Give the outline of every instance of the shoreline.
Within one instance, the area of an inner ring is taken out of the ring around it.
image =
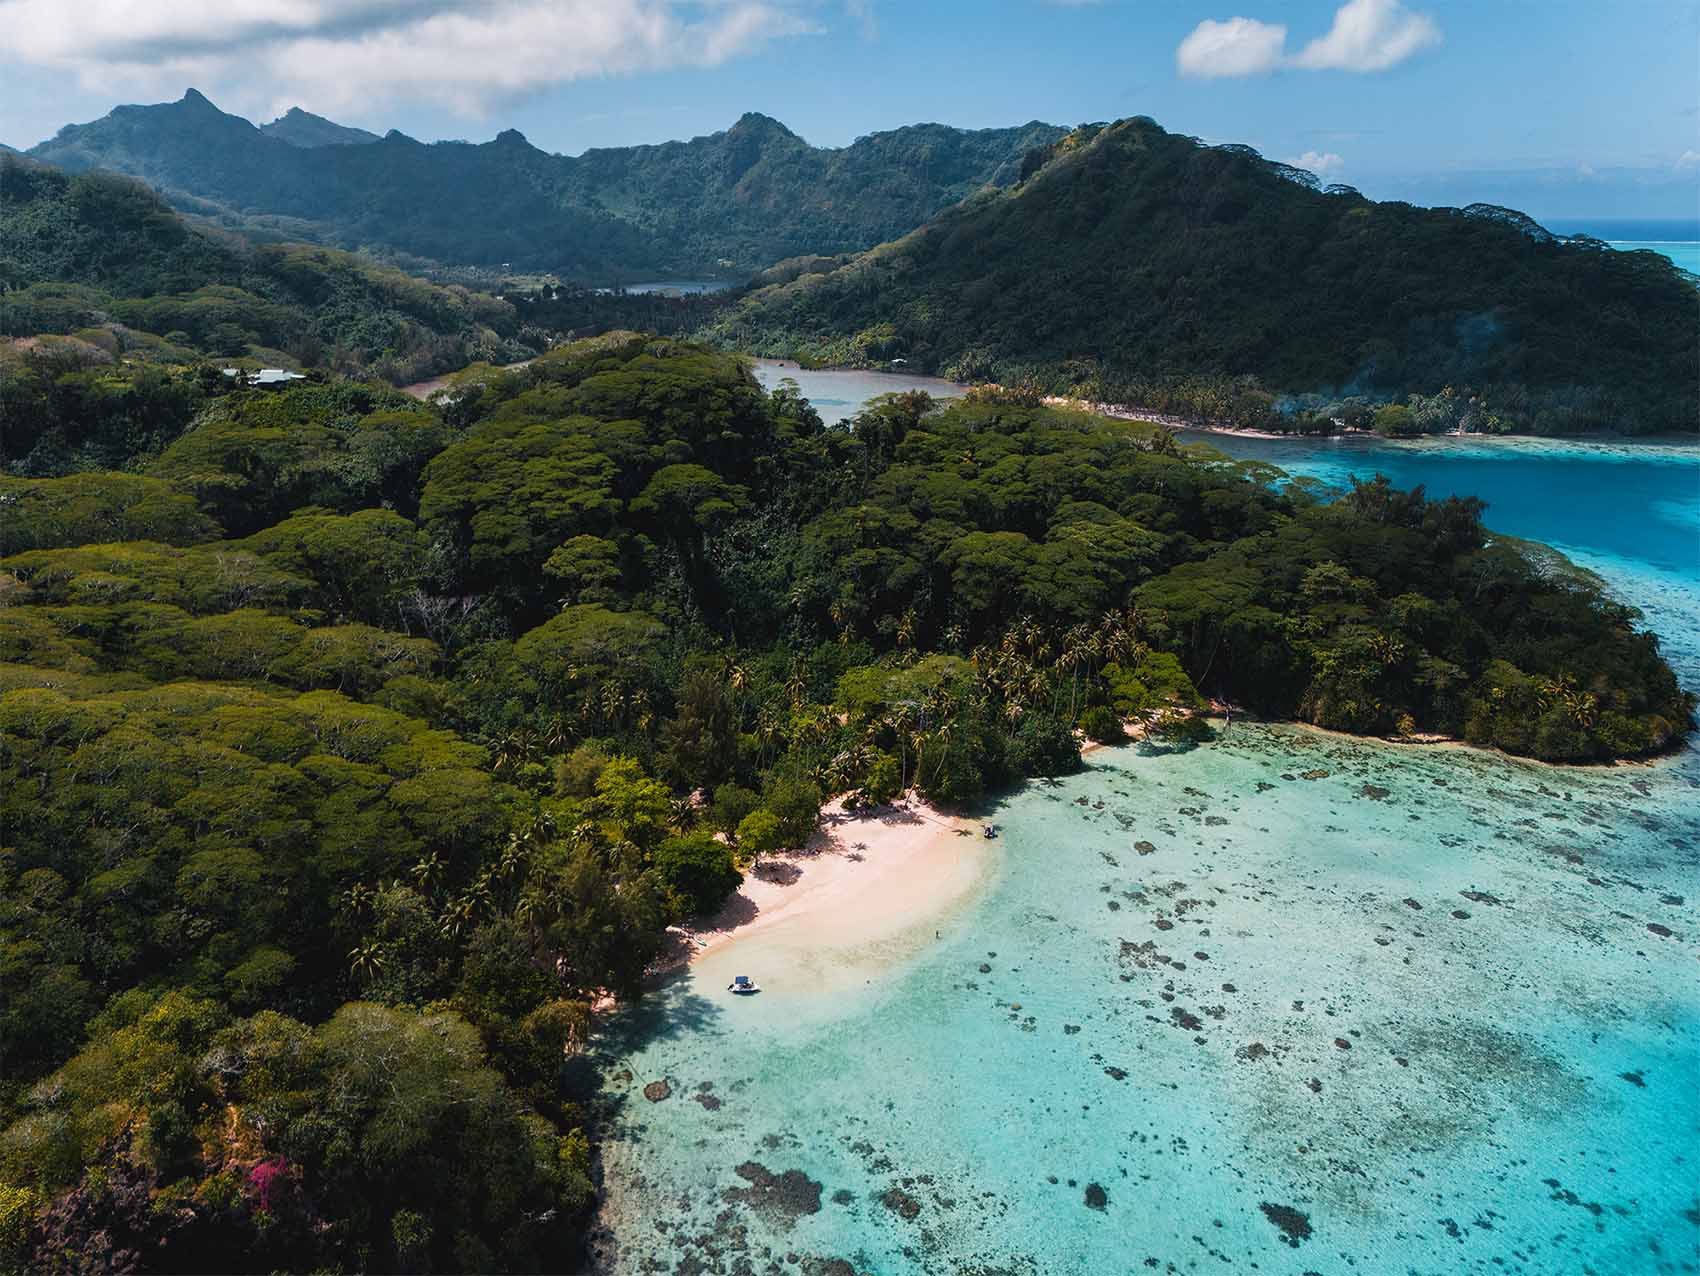
[[[848,949],[907,930],[940,913],[963,894],[982,873],[981,838],[968,818],[942,810],[912,793],[889,805],[856,812],[846,811],[841,797],[822,806],[821,826],[803,849],[766,855],[716,914],[669,928],[675,943],[649,970],[650,980],[661,979],[758,936],[807,929],[809,946]]]
[[[1493,433],[1425,433],[1403,436],[1384,436],[1371,429],[1344,427],[1327,432],[1275,431],[1211,423],[1124,404],[1100,403],[1069,396],[1047,395],[1040,400],[1044,406],[1081,411],[1110,418],[1161,425],[1174,430],[1275,441],[1318,442],[1363,440],[1392,444],[1448,443],[1458,445],[1492,442],[1511,447],[1528,444],[1605,446],[1618,444],[1632,449],[1700,446],[1700,437],[1689,433],[1632,434],[1597,431],[1583,433],[1546,435],[1527,432]],[[989,383],[962,383],[938,376],[870,364],[838,363],[805,366],[795,358],[752,354],[739,350],[739,357],[786,371],[809,373],[847,373],[942,382],[964,393]]]
[[[841,795],[821,807],[821,825],[803,849],[778,852],[763,858],[717,913],[667,927],[672,943],[645,973],[651,987],[764,935],[778,947],[806,951],[819,961],[924,928],[967,894],[984,874],[987,845],[977,829],[980,821],[936,807],[911,791],[889,805],[849,812]],[[1401,737],[1356,734],[1300,721],[1267,720],[1244,713],[1247,724],[1285,726],[1309,734],[1354,742],[1423,749],[1456,749],[1544,769],[1604,770],[1617,767],[1648,767],[1682,751],[1599,763],[1550,762],[1473,745],[1460,738],[1430,732]],[[1138,718],[1123,720],[1125,739],[1112,743],[1079,738],[1081,762],[1099,750],[1137,746],[1149,738],[1149,724]],[[1220,732],[1226,706],[1215,702],[1200,713]],[[616,1011],[620,1006],[610,998],[596,1006],[598,1014]]]
[[[1697,440],[1692,434],[1673,433],[1642,435],[1600,432],[1554,435],[1513,432],[1500,434],[1477,432],[1464,433],[1444,432],[1385,437],[1370,429],[1344,427],[1327,432],[1274,431],[1205,422],[1122,404],[1099,403],[1066,396],[1045,396],[1042,401],[1047,406],[1083,411],[1113,419],[1137,421],[1191,432],[1274,441],[1323,442],[1363,440],[1389,444],[1436,444],[1466,445],[1493,443],[1514,447],[1527,444],[1564,445],[1608,445],[1668,447],[1694,446]]]

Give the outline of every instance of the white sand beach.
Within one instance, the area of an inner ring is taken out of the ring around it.
[[[949,815],[912,796],[904,802],[866,812],[846,812],[840,799],[823,808],[821,830],[803,850],[765,857],[719,913],[688,928],[677,928],[679,947],[662,966],[669,970],[688,960],[715,974],[727,962],[760,978],[764,970],[784,969],[791,981],[846,978],[889,961],[934,938],[930,923],[942,919],[983,877],[990,857],[977,823]]]

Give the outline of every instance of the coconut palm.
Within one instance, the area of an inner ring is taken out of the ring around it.
[[[783,724],[771,705],[763,705],[758,712],[755,733],[763,765],[768,760],[769,754],[784,737]]]
[[[522,725],[503,732],[496,739],[493,769],[499,773],[511,773],[532,761],[537,752],[539,741],[538,733],[530,727]]]
[[[913,609],[908,609],[899,618],[896,629],[896,641],[900,648],[908,649],[914,644],[917,625],[917,621]]]
[[[429,894],[435,892],[441,885],[446,875],[447,867],[437,852],[432,852],[412,866],[408,873],[420,890]]]
[[[377,940],[370,940],[349,951],[350,973],[357,978],[369,980],[376,977],[381,971],[385,963],[385,953],[382,945]]]
[[[806,672],[802,659],[793,660],[785,685],[785,689],[793,709],[801,708],[806,690]]]

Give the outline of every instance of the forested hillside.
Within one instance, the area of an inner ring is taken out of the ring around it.
[[[1012,180],[1026,151],[1060,136],[1063,130],[1040,124],[976,132],[923,124],[865,137],[840,150],[814,148],[771,118],[748,113],[723,133],[655,146],[596,149],[574,158],[541,152],[511,129],[486,144],[418,142],[395,131],[372,145],[328,145],[330,121],[289,116],[262,129],[222,112],[192,89],[178,103],[121,107],[99,121],[68,127],[29,153],[71,171],[101,168],[139,176],[161,188],[182,207],[248,231],[351,248],[386,248],[449,264],[512,265],[599,283],[669,275],[754,270],[798,253],[856,251],[903,233],[988,182]]]
[[[1324,505],[1149,426],[1039,408],[1029,396],[982,393],[943,409],[921,394],[887,397],[835,431],[789,389],[768,396],[735,357],[624,332],[563,347],[430,406],[348,381],[221,393],[162,451],[122,459],[134,469],[0,482],[0,1267],[34,1271],[570,1271],[594,1192],[595,1092],[578,1067],[601,997],[635,998],[672,922],[715,909],[757,856],[807,839],[828,796],[881,803],[908,787],[949,803],[1078,765],[1079,733],[1112,740],[1133,717],[1165,748],[1204,737],[1203,694],[1359,733],[1437,730],[1543,758],[1599,759],[1664,749],[1688,732],[1692,707],[1633,614],[1485,533],[1479,504],[1366,485]]]
[[[337,250],[298,244],[252,245],[235,237],[193,228],[149,190],[132,179],[99,174],[69,176],[18,156],[0,156],[0,464],[42,474],[80,467],[78,452],[87,442],[98,465],[147,449],[143,435],[161,445],[188,423],[186,401],[221,391],[218,376],[195,364],[231,362],[372,375],[401,384],[482,359],[503,362],[532,353],[548,343],[544,333],[524,327],[512,305],[464,288],[436,286]],[[46,440],[47,448],[34,462],[25,460]]]
[[[1616,253],[1593,241],[1560,241],[1517,213],[1492,208],[1432,209],[1371,201],[1235,146],[1208,146],[1140,118],[1081,129],[1030,156],[1018,185],[976,197],[902,238],[849,260],[802,263],[715,317],[706,334],[736,350],[861,366],[902,358],[910,367],[969,381],[1031,382],[1047,391],[1168,411],[1215,423],[1290,430],[1374,425],[1388,433],[1469,430],[1691,432],[1700,424],[1700,315],[1694,281],[1656,253]]]

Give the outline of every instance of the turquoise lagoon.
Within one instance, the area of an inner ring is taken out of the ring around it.
[[[1700,275],[1700,242],[1673,240],[1650,240],[1646,241],[1609,241],[1612,248],[1623,251],[1649,250],[1668,257],[1684,270]]]
[[[599,1040],[593,1058],[608,1135],[599,1268],[613,1272],[896,1273],[1593,1273],[1616,1276],[1700,1269],[1700,754],[1610,769],[1550,768],[1451,746],[1397,746],[1237,721],[1212,744],[1183,753],[1134,748],[1093,752],[1084,774],[1016,792],[994,808],[1003,838],[963,846],[983,858],[979,884],[946,915],[804,971],[759,935],[710,956]],[[1351,472],[1486,496],[1494,528],[1554,542],[1646,609],[1690,685],[1700,684],[1700,451],[1496,443],[1338,444],[1211,437],[1214,446],[1338,484]],[[738,1002],[720,992],[734,968],[767,984],[761,997]],[[651,1104],[641,1087],[663,1078],[672,1097]]]

